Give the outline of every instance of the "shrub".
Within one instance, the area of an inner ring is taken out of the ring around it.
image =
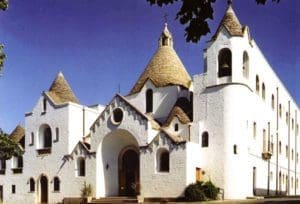
[[[83,186],[81,190],[81,197],[85,198],[91,196],[92,194],[92,189],[91,184],[86,184],[86,181],[85,183],[84,181]]]
[[[206,200],[206,198],[204,193],[201,187],[203,183],[202,182],[198,182],[194,184],[190,184],[185,190],[185,197],[187,201],[201,201]]]
[[[216,200],[218,196],[219,190],[220,189],[216,187],[211,181],[206,181],[208,182],[205,182],[203,186],[202,185],[204,193],[207,198],[211,200]]]
[[[185,197],[187,201],[199,201],[212,200],[216,200],[219,192],[219,188],[218,188],[210,181],[208,181],[204,183],[202,182],[197,182],[193,184],[190,184],[185,190]]]

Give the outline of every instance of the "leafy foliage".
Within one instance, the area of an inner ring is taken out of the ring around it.
[[[85,198],[91,196],[92,194],[92,189],[91,184],[87,184],[84,180],[83,186],[81,190],[81,197]]]
[[[0,76],[3,68],[4,61],[6,56],[3,51],[3,45],[0,44]]]
[[[3,11],[7,9],[8,7],[8,0],[0,0],[0,10],[4,10]]]
[[[193,184],[190,184],[185,190],[185,197],[187,201],[199,201],[212,200],[216,200],[218,196],[219,190],[211,181],[208,181],[204,183],[202,182],[197,182]]]
[[[187,201],[202,201],[206,200],[206,197],[203,191],[202,186],[203,182],[198,182],[194,184],[190,184],[185,190],[185,197]]]
[[[175,19],[179,21],[182,25],[186,25],[185,30],[185,37],[187,42],[191,42],[196,43],[200,40],[202,36],[204,36],[208,33],[210,33],[210,30],[208,22],[209,19],[213,19],[213,11],[214,13],[213,5],[217,0],[180,0],[181,4],[182,4],[180,9],[177,13]],[[160,7],[170,4],[177,3],[180,1],[176,0],[146,0],[152,5],[157,5]],[[255,0],[257,4],[260,4],[264,5],[268,0]],[[274,2],[278,2],[281,0],[271,0]],[[231,2],[230,0],[227,2]]]
[[[204,183],[203,188],[204,193],[207,198],[212,200],[216,200],[218,196],[219,191],[221,190],[215,186],[211,181],[208,181]]]
[[[0,159],[5,159],[5,160],[9,159],[13,156],[19,156],[23,154],[23,151],[18,143],[15,142],[8,137],[7,134],[6,134],[1,131],[0,134]]]

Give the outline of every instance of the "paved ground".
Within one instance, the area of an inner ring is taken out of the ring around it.
[[[220,203],[229,204],[244,204],[242,203],[249,204],[263,203],[272,204],[284,204],[295,203],[300,204],[300,198],[298,197],[285,197],[283,198],[273,198],[259,199],[255,199],[237,200],[220,200],[216,201],[198,202],[177,202],[180,204],[222,204]],[[145,202],[145,204],[157,204],[160,202]],[[168,202],[171,203],[177,203],[175,202]]]

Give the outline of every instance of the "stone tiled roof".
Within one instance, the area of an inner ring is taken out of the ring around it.
[[[60,71],[56,78],[53,82],[49,89],[50,90],[45,93],[57,104],[60,104],[68,102],[80,103],[79,102],[69,85],[68,83],[61,72]]]
[[[164,125],[167,126],[170,124],[174,117],[177,117],[180,122],[184,124],[186,124],[192,121],[192,117],[193,113],[192,105],[188,100],[188,99],[181,97],[180,99],[179,97],[174,106],[171,110]]]
[[[192,80],[177,54],[173,48],[173,46],[171,34],[166,27],[162,33],[162,37],[159,39],[161,44],[161,38],[165,37],[172,42],[166,45],[160,45],[152,58],[149,62],[147,66],[130,92],[132,94],[139,92],[146,82],[147,80],[151,80],[153,84],[157,87],[162,87],[170,85],[177,85],[182,86],[189,89]]]
[[[186,140],[184,138],[177,134],[171,132],[166,129],[168,128],[162,127],[161,130],[171,141],[177,144],[186,142]]]
[[[18,125],[12,132],[9,137],[11,137],[9,138],[15,142],[19,143],[21,140],[25,135],[25,130],[22,126]]]
[[[216,39],[218,35],[222,28],[224,26],[231,36],[243,36],[244,28],[240,23],[233,9],[231,4],[229,4],[224,16],[216,32],[212,38],[212,39]]]

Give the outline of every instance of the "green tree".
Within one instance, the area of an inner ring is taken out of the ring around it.
[[[13,156],[19,156],[23,154],[23,151],[19,144],[10,139],[6,133],[4,133],[0,128],[0,159],[5,159],[5,160],[9,159]]]
[[[197,43],[201,38],[203,36],[211,32],[208,24],[208,20],[213,18],[213,11],[214,13],[213,5],[217,0],[180,0],[182,1],[174,0],[146,0],[152,5],[156,5],[160,7],[170,4],[181,3],[181,7],[177,13],[175,19],[179,21],[182,25],[185,25],[185,38],[187,42]],[[266,4],[267,0],[255,0],[256,3],[262,5]],[[281,0],[272,0],[272,2],[278,2]],[[232,0],[228,0],[228,3],[232,3]]]
[[[1,43],[0,46],[0,75],[1,77],[1,73],[2,71],[5,58],[6,57],[3,51],[3,47],[4,47]]]
[[[0,9],[2,10],[6,10],[8,7],[8,0],[0,0]]]
[[[3,65],[5,57],[5,55],[3,51],[3,46],[4,45],[0,44],[0,75],[1,77],[2,68],[3,70]],[[5,11],[8,7],[8,0],[0,0],[0,10],[1,10]]]

